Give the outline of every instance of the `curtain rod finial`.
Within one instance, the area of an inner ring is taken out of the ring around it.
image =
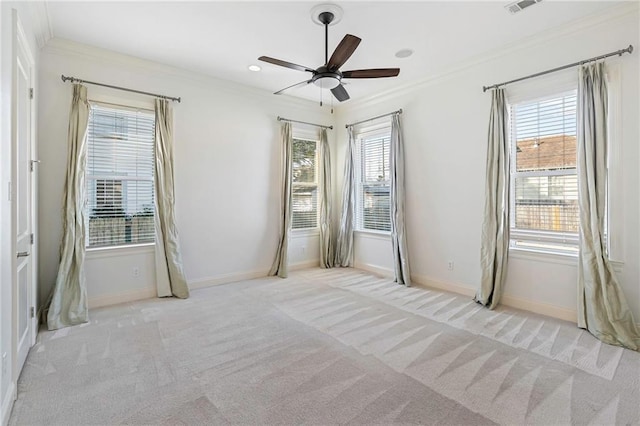
[[[488,89],[488,87],[484,86],[482,88],[483,92],[486,92]]]
[[[628,52],[631,54],[632,53],[634,49],[633,45],[630,44],[628,48]]]

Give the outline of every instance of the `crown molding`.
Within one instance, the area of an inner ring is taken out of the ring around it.
[[[468,60],[462,61],[448,68],[418,80],[412,81],[390,90],[386,90],[371,96],[357,100],[352,100],[347,104],[335,107],[339,115],[352,109],[366,107],[389,101],[411,93],[422,88],[456,77],[472,68],[521,51],[554,42],[559,39],[571,36],[591,28],[621,20],[628,19],[630,15],[635,14],[637,23],[640,7],[640,1],[625,2],[603,12],[597,13],[527,37],[519,41],[510,43],[486,53],[479,55]]]
[[[53,37],[53,33],[47,2],[45,1],[34,1],[28,2],[30,13],[32,18],[34,34],[39,48],[42,49]]]
[[[327,117],[331,117],[329,106],[319,107],[316,102],[310,100],[286,95],[276,96],[269,91],[222,79],[198,72],[172,66],[89,45],[84,44],[65,39],[54,37],[48,41],[40,53],[45,55],[72,56],[112,65],[120,65],[129,69],[133,68],[145,73],[155,75],[160,74],[173,79],[180,80],[193,84],[199,84],[215,87],[216,90],[237,95],[242,95],[250,97],[255,100],[256,98],[274,103],[276,107],[282,106],[287,107],[295,106],[319,113]],[[91,76],[79,75],[73,75],[77,78],[91,80]],[[147,89],[153,91],[153,87]]]

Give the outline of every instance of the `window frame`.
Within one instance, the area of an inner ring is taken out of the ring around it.
[[[354,227],[354,232],[363,233],[374,234],[382,236],[390,236],[391,232],[391,207],[390,194],[391,188],[390,175],[385,186],[389,188],[389,230],[371,229],[364,227],[364,208],[363,197],[365,181],[364,182],[365,165],[363,162],[363,144],[365,140],[386,137],[389,139],[389,152],[390,150],[391,128],[391,121],[385,118],[385,121],[358,129],[354,134],[356,146],[356,162],[355,169],[356,175]],[[387,152],[387,162],[391,161]]]
[[[296,129],[292,135],[292,155],[293,153],[293,145],[297,139],[297,141],[311,142],[315,143],[315,165],[314,182],[293,182],[293,177],[291,181],[291,232],[296,234],[319,233],[320,225],[321,185],[319,173],[320,169],[321,156],[319,150],[320,150],[319,137],[308,130],[307,132]],[[316,226],[310,227],[294,227],[293,194],[296,187],[304,187],[315,188],[317,193],[316,214]],[[291,165],[293,174],[293,164],[291,164]]]
[[[565,256],[578,257],[579,231],[575,233],[559,231],[536,230],[520,228],[516,228],[516,182],[517,178],[540,177],[575,176],[578,185],[577,159],[575,169],[565,169],[526,171],[517,171],[516,167],[517,149],[517,140],[513,117],[511,115],[516,105],[527,102],[540,102],[551,99],[561,98],[578,89],[578,83],[576,79],[574,82],[558,85],[554,90],[553,85],[549,86],[544,94],[534,94],[522,96],[515,99],[507,99],[509,130],[510,177],[509,200],[509,250],[520,250],[530,252]],[[577,122],[579,103],[576,98],[576,127]],[[544,243],[553,244],[553,248],[549,246],[544,247]],[[578,129],[576,128],[576,144]]]
[[[85,183],[87,200],[87,204],[85,210],[85,227],[86,231],[85,240],[85,250],[89,253],[96,253],[100,252],[113,253],[128,249],[137,250],[144,249],[155,245],[157,237],[154,232],[153,241],[133,242],[122,244],[96,245],[89,245],[90,232],[89,223],[90,217],[89,210],[91,205],[90,200],[90,186],[92,182],[95,185],[102,180],[120,181],[122,189],[123,207],[127,199],[126,190],[128,181],[150,181],[152,184],[152,190],[154,193],[154,219],[156,214],[155,209],[155,143],[154,141],[152,168],[152,177],[151,179],[122,175],[113,176],[85,174]],[[152,104],[134,100],[130,100],[122,102],[120,99],[97,95],[99,96],[88,100],[90,107],[97,106],[118,110],[142,112],[152,115],[155,124],[155,110]],[[86,159],[88,168],[89,154],[89,142],[87,139],[87,154]],[[87,124],[87,133],[89,128],[89,121]]]

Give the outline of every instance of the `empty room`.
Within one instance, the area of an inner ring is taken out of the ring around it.
[[[640,425],[640,2],[636,1],[90,1],[0,1],[0,425],[233,424]]]

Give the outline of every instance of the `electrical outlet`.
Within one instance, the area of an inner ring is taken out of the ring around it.
[[[133,276],[135,277],[139,277],[140,273],[140,271],[139,267],[134,267],[132,271]]]
[[[453,261],[449,261],[448,264],[448,269],[449,271],[453,271],[454,269],[454,263]]]

